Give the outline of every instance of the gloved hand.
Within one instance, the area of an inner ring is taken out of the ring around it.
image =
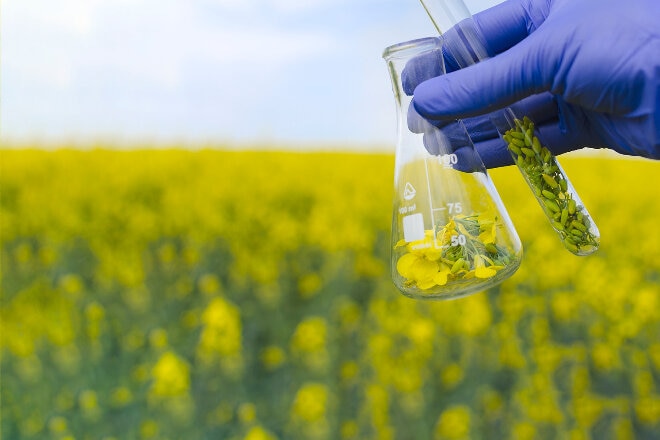
[[[488,113],[509,106],[519,115],[526,115],[535,121],[543,142],[555,155],[585,147],[599,148],[608,147],[620,153],[660,159],[660,2],[653,0],[510,0],[473,16],[472,28],[491,58],[465,68],[458,57],[452,55],[451,47],[456,45],[461,33],[453,29],[444,34],[444,61],[448,73],[425,81],[414,87],[413,108],[435,126],[450,126],[456,118],[463,118],[479,153],[488,168],[511,164],[512,160],[503,141],[498,138],[494,128],[488,121]]]

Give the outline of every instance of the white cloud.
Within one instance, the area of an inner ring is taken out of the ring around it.
[[[300,13],[318,10],[326,7],[331,4],[336,5],[343,2],[335,0],[334,2],[331,0],[269,0],[273,8],[277,10],[289,13]]]
[[[410,4],[394,0],[363,0],[353,3],[343,0],[2,0],[1,39],[2,136],[41,135],[45,136],[110,134],[120,136],[206,136],[222,139],[252,139],[269,135],[276,139],[373,139],[391,131],[391,94],[380,52],[385,45],[433,30],[417,0]]]
[[[329,49],[333,44],[331,37],[314,33],[283,29],[274,26],[266,27],[250,22],[232,24],[224,23],[221,17],[216,22],[200,20],[196,2],[141,0],[64,0],[56,2],[45,0],[10,0],[3,10],[3,67],[55,86],[66,86],[82,68],[113,69],[170,87],[175,86],[180,80],[182,71],[191,58],[216,64],[223,69],[267,67],[271,70],[298,58],[313,55],[316,51]]]
[[[250,0],[204,0],[206,4],[219,7],[229,11],[259,13],[259,11],[293,14],[306,13],[324,8],[330,6],[337,6],[343,4],[346,0]]]
[[[23,136],[31,133],[46,137],[79,133],[86,135],[95,133],[124,135],[139,134],[194,133],[203,129],[217,134],[221,128],[227,137],[233,137],[234,127],[244,124],[248,134],[252,125],[243,121],[249,111],[271,96],[285,70],[336,49],[334,37],[313,29],[308,30],[279,26],[277,21],[241,19],[225,14],[207,16],[201,2],[141,0],[64,0],[60,2],[33,0],[10,0],[2,7],[2,70],[3,110],[0,114],[4,136]]]

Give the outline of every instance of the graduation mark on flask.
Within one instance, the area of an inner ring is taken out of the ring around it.
[[[416,209],[416,204],[412,204],[412,205],[400,207],[399,210],[399,214],[403,214],[410,213],[414,212]]]
[[[454,153],[450,153],[452,154],[445,154],[438,156],[438,161],[446,168],[451,168],[458,163],[458,156]]]
[[[465,246],[467,242],[465,235],[461,234],[457,235],[452,235],[450,241],[451,239],[451,246]]]
[[[451,203],[447,203],[447,206],[450,214],[458,214],[462,212],[462,207],[461,202],[455,202]]]

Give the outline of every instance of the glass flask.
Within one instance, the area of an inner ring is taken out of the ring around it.
[[[420,39],[389,46],[383,53],[390,74],[396,106],[397,120],[397,140],[395,164],[392,230],[391,269],[394,284],[407,296],[420,299],[447,299],[461,297],[496,285],[512,275],[521,264],[522,246],[508,214],[462,122],[454,121],[438,128],[418,115],[411,103],[414,86],[420,82],[444,73],[441,37]],[[437,62],[408,63],[418,57],[428,57]]]
[[[516,114],[512,108],[507,108],[491,113],[491,121],[506,144],[514,161],[544,212],[554,230],[558,235],[566,249],[578,256],[588,255],[599,249],[600,237],[598,229],[567,176],[555,157],[544,145],[543,139],[529,115]],[[446,31],[454,32],[460,37],[448,39],[443,50],[454,59],[460,69],[489,58],[484,43],[478,36],[472,16],[463,0],[420,0],[434,25],[440,34]]]

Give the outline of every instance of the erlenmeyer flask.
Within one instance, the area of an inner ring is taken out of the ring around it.
[[[424,38],[394,45],[385,49],[383,56],[388,66],[395,98],[398,121],[394,184],[395,190],[393,207],[391,269],[393,281],[403,294],[413,298],[436,299],[456,298],[494,286],[512,275],[519,267],[522,256],[522,247],[518,236],[495,188],[462,122],[456,121],[439,128],[432,125],[417,114],[411,104],[414,85],[444,73],[441,38]],[[429,57],[433,62],[408,62],[415,57]]]

